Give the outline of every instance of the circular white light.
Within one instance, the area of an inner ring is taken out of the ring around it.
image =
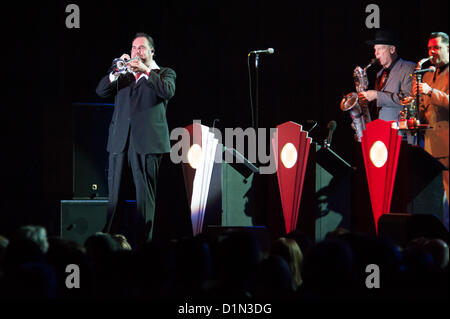
[[[384,166],[387,160],[388,156],[388,151],[385,145],[382,141],[376,141],[372,146],[370,150],[370,159],[374,166],[378,168]]]
[[[294,166],[297,161],[297,150],[293,144],[291,143],[286,143],[283,147],[281,153],[281,160],[283,164],[286,168],[290,168]]]
[[[202,155],[202,150],[201,146],[197,144],[193,144],[190,148],[187,155],[188,162],[193,169],[197,169],[199,166],[201,161]]]

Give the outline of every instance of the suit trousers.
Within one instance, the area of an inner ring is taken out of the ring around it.
[[[121,234],[125,236],[133,247],[140,245],[152,239],[155,211],[157,180],[162,154],[141,154],[136,152],[129,138],[124,152],[120,153],[110,153],[109,158],[108,183],[109,193],[107,221],[103,232],[114,234]],[[132,209],[130,205],[126,205],[126,199],[136,198],[136,210]]]

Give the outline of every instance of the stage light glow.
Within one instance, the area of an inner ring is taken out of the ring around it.
[[[200,165],[203,153],[202,148],[201,146],[197,144],[193,144],[190,148],[187,155],[187,158],[190,165],[193,169],[197,169]]]
[[[281,153],[281,161],[286,168],[291,168],[296,164],[298,155],[297,150],[293,144],[291,143],[286,143],[283,147]]]
[[[388,151],[386,145],[381,141],[377,141],[375,142],[374,142],[370,150],[370,159],[372,163],[375,167],[380,168],[384,166],[387,161],[388,157]]]

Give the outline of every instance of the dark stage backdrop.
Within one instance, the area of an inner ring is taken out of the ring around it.
[[[327,134],[326,124],[331,120],[338,121],[332,146],[345,160],[351,161],[353,136],[348,115],[338,110],[342,95],[355,90],[351,72],[356,65],[365,66],[373,55],[373,49],[364,42],[374,37],[374,29],[366,29],[366,5],[376,2],[380,9],[381,27],[397,28],[400,33],[400,56],[415,62],[427,55],[426,46],[428,34],[433,31],[448,31],[448,1],[312,1],[185,1],[165,0],[116,2],[112,1],[74,1],[2,5],[1,22],[3,60],[1,147],[0,233],[7,233],[17,225],[33,222],[55,227],[58,213],[58,200],[72,198],[72,103],[113,103],[97,98],[95,88],[114,58],[129,52],[133,35],[141,30],[155,37],[156,59],[159,65],[172,67],[178,74],[176,96],[170,101],[167,113],[170,129],[190,124],[195,119],[200,119],[203,124],[211,126],[214,119],[221,119],[216,125],[219,129],[251,126],[247,57],[248,51],[273,47],[276,54],[261,56],[259,78],[260,127],[272,127],[289,120],[302,124],[314,119],[320,124],[311,134],[319,143]],[[182,221],[170,230],[175,234],[190,233],[190,228],[181,169],[166,158],[162,168],[159,192],[160,222]],[[80,9],[80,29],[66,29],[66,5],[76,3]],[[376,70],[371,70],[368,77],[373,85]],[[97,145],[102,151],[106,145]]]

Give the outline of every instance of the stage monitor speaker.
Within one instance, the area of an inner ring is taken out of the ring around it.
[[[427,214],[401,214],[391,213],[389,214],[385,214],[380,217],[378,224],[378,234],[380,238],[389,238],[399,245],[404,247],[409,242],[413,239],[422,237],[427,238],[436,238],[441,239],[448,243],[449,235],[448,231],[435,215]]]
[[[108,194],[107,174],[108,154],[106,150],[109,124],[112,118],[113,106],[106,104],[82,103],[75,103],[72,108],[73,150],[73,199],[80,199],[107,198]]]
[[[102,231],[106,223],[107,211],[107,200],[61,200],[60,231],[60,236],[63,238],[72,240],[82,245],[83,245],[88,237],[98,232]]]

